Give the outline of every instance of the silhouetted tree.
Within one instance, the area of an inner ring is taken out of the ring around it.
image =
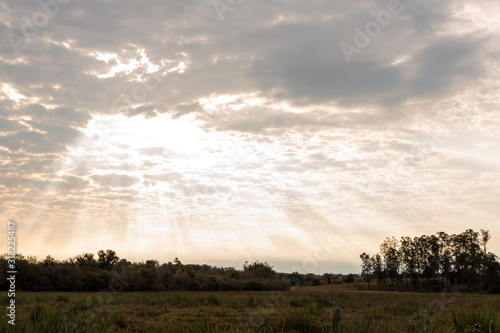
[[[113,267],[119,260],[119,257],[117,256],[115,251],[109,249],[105,251],[101,250],[98,251],[98,258],[97,262],[99,266],[100,267],[104,269],[109,269]]]
[[[370,289],[370,284],[373,279],[373,275],[374,271],[373,263],[371,259],[369,254],[365,253],[364,253],[360,255],[360,257],[362,261],[362,269],[361,274],[363,278],[363,279],[368,285],[368,289]]]
[[[483,246],[484,251],[484,255],[487,256],[487,244],[491,237],[488,230],[481,229],[481,242]]]
[[[258,278],[273,278],[275,275],[275,271],[274,271],[272,266],[270,266],[268,262],[261,263],[257,261],[249,264],[247,261],[243,266],[244,272],[250,273],[251,274]]]
[[[499,277],[498,263],[495,254],[487,254],[487,243],[490,239],[489,231],[481,229],[481,234],[471,229],[467,229],[463,233],[450,235],[440,232],[430,236],[424,235],[412,238],[408,237],[402,237],[399,243],[394,237],[386,238],[380,246],[380,253],[370,257],[365,253],[360,256],[362,263],[362,274],[366,276],[371,267],[379,286],[386,286],[385,279],[389,277],[392,283],[399,277],[406,278],[408,282],[407,286],[414,290],[424,289],[437,291],[457,284],[471,291],[480,289],[492,292],[496,287]]]
[[[96,265],[97,263],[95,259],[94,258],[94,254],[92,253],[85,253],[81,255],[78,255],[74,258],[77,264],[83,266],[87,266],[87,267]]]

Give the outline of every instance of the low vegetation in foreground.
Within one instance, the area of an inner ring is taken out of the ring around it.
[[[493,332],[500,332],[500,295],[445,293],[438,294],[353,291],[335,290],[333,285],[328,288],[324,286],[295,288],[289,291],[271,292],[242,291],[238,292],[127,292],[115,293],[97,292],[93,293],[29,292],[18,293],[16,327],[10,326],[5,318],[0,323],[1,332],[160,332],[354,332],[489,332],[490,320],[494,322]],[[9,300],[5,296],[4,305]],[[479,323],[482,328],[474,328]]]

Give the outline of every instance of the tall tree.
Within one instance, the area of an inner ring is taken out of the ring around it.
[[[394,283],[398,275],[400,266],[400,255],[398,250],[399,242],[395,237],[390,238],[386,238],[382,244],[381,243],[380,248],[384,261],[385,265],[385,269],[387,273],[387,276],[391,279],[391,283]]]
[[[365,281],[366,281],[368,285],[368,289],[370,289],[370,282],[372,281],[373,277],[373,272],[374,270],[373,263],[368,253],[364,253],[360,255],[360,257],[362,261],[362,271],[361,273],[364,280]]]
[[[450,247],[450,237],[447,233],[443,232],[438,232],[437,234],[439,239],[440,259],[440,271],[442,276],[442,280],[446,283],[450,282],[451,278],[452,262],[452,255]]]
[[[449,235],[444,232],[439,232],[432,236],[423,235],[419,237],[402,237],[399,243],[394,237],[386,238],[380,246],[380,253],[370,257],[365,253],[361,254],[363,276],[371,270],[379,285],[386,285],[386,279],[390,278],[392,282],[396,281],[402,288],[405,277],[411,290],[420,290],[435,291],[449,287],[449,284],[467,286],[469,291],[480,290],[487,290],[494,293],[500,291],[500,264],[494,254],[487,252],[487,244],[490,239],[489,231],[482,229],[480,234],[470,228],[459,234]],[[400,285],[398,277],[402,277]],[[442,277],[438,283],[438,276]]]
[[[491,237],[488,230],[481,229],[481,242],[483,246],[484,251],[484,255],[487,256],[487,244]]]
[[[416,265],[417,267],[416,260],[417,260],[416,256],[416,252],[415,245],[413,241],[410,237],[401,237],[401,243],[400,250],[402,263],[404,266],[404,271],[412,285],[419,281],[416,278]]]
[[[372,256],[371,260],[372,262],[373,270],[376,280],[377,278],[377,283],[379,286],[383,283],[385,283],[385,270],[383,269],[383,265],[381,256],[377,253],[376,255]]]

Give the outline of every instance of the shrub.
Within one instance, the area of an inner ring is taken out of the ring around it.
[[[355,279],[354,278],[353,274],[349,274],[343,278],[343,281],[347,283],[351,283],[354,282]]]

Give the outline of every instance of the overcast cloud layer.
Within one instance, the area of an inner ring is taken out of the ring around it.
[[[491,230],[491,251],[500,253],[500,154],[499,77],[500,41],[500,4],[497,0],[467,1],[306,1],[151,1],[45,1],[11,0],[0,2],[0,217],[20,222],[19,251],[25,254],[67,256],[110,248],[132,261],[156,258],[165,262],[178,256],[182,261],[240,265],[246,260],[268,260],[281,270],[358,272],[360,252],[375,252],[385,236],[414,236],[442,231],[457,233],[469,228]]]

